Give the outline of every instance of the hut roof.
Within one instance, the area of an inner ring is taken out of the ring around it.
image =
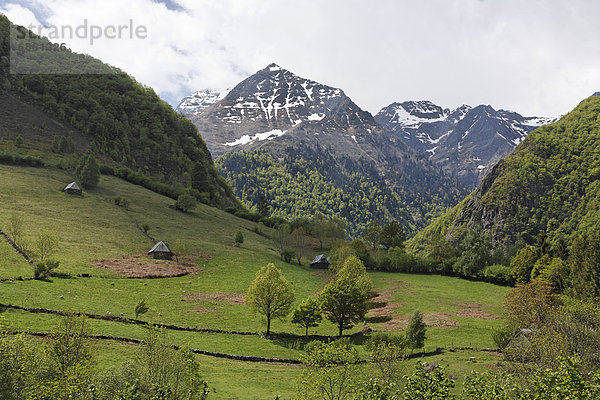
[[[71,189],[74,190],[82,190],[76,182],[72,182],[66,186],[63,190],[63,191]]]
[[[165,252],[169,253],[171,252],[167,245],[162,241],[156,243],[154,247],[147,253],[150,254],[154,252]]]
[[[329,263],[329,259],[324,256],[326,255],[322,254],[319,254],[321,255],[316,256],[314,260],[310,263],[312,264],[321,263]]]

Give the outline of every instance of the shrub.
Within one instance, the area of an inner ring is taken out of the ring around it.
[[[19,136],[16,137],[14,141],[15,146],[17,146],[18,147],[23,145],[23,139],[20,134]]]
[[[125,209],[129,209],[130,204],[130,200],[126,197],[122,197],[120,201],[120,207],[124,208]]]
[[[235,243],[240,244],[242,244],[244,241],[244,237],[241,231],[238,231],[236,234],[234,239]]]
[[[289,249],[285,249],[283,252],[282,257],[283,255],[283,260],[287,263],[291,263],[291,262],[295,255],[295,253],[293,250]]]
[[[395,334],[388,332],[373,332],[370,337],[365,344],[367,350],[371,351],[377,348],[380,344],[393,345],[403,349],[407,347],[407,342],[405,336],[401,334]]]
[[[500,328],[496,329],[492,332],[492,339],[497,347],[497,348],[501,350],[505,349],[507,345],[508,345],[515,335],[515,328],[511,325],[507,325]]]
[[[485,280],[492,283],[506,285],[510,285],[514,284],[514,279],[511,272],[511,267],[496,264],[489,266],[485,267],[482,273]]]
[[[192,196],[190,194],[184,193],[179,196],[175,205],[175,207],[179,210],[184,212],[188,212],[194,209],[197,205],[196,199]]]
[[[149,309],[148,305],[146,304],[145,300],[141,300],[136,306],[134,310],[136,320],[139,316],[145,314]]]
[[[45,261],[42,261],[35,264],[34,269],[34,279],[44,279],[50,276],[51,272],[59,267],[60,262],[55,260],[49,260]]]

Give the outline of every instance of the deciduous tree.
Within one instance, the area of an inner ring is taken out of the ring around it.
[[[367,305],[368,295],[363,288],[353,278],[339,278],[327,284],[320,294],[318,298],[326,318],[338,326],[338,333],[341,338],[343,330],[351,328],[357,322],[363,318],[367,311]]]
[[[307,298],[295,309],[293,313],[291,322],[299,325],[305,329],[305,334],[307,337],[309,328],[318,326],[322,319],[321,310],[321,306],[317,299],[313,298]]]
[[[283,318],[290,312],[291,306],[294,300],[294,294],[289,284],[279,269],[270,263],[267,266],[262,268],[258,271],[254,280],[251,284],[246,293],[245,302],[257,312],[265,316],[267,323],[266,335],[270,334],[271,319],[276,318]]]

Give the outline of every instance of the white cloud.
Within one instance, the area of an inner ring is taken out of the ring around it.
[[[393,101],[428,99],[447,107],[483,103],[532,115],[557,115],[567,112],[583,98],[600,89],[600,48],[597,44],[600,28],[596,21],[600,11],[600,2],[581,0],[562,1],[552,0],[504,0],[500,1],[450,0],[407,1],[387,0],[370,1],[362,0],[171,0],[168,7],[159,1],[143,0],[79,0],[46,0],[42,3],[30,0],[19,5],[6,3],[0,10],[15,22],[27,24],[36,18],[28,9],[43,15],[46,23],[79,25],[85,18],[98,25],[126,23],[130,19],[149,28],[147,40],[103,40],[91,46],[84,40],[66,41],[74,50],[91,54],[126,71],[176,105],[178,99],[199,88],[229,86],[274,61],[298,74],[343,89],[361,106],[373,112]]]

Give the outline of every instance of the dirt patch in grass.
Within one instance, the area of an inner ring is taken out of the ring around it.
[[[456,312],[456,315],[462,317],[466,317],[479,319],[486,320],[496,319],[500,319],[501,317],[497,315],[484,312],[482,309],[482,304],[473,302],[474,303],[460,303],[457,305],[463,309]]]
[[[188,301],[211,300],[219,300],[227,303],[236,304],[244,304],[245,294],[233,293],[196,293],[192,294],[182,295],[183,298]]]
[[[428,313],[422,315],[425,323],[427,327],[447,328],[454,327],[460,327],[457,321],[453,319],[451,314],[443,313]],[[385,324],[387,330],[403,330],[407,328],[409,323],[410,317],[408,316],[395,316]]]
[[[130,254],[118,256],[113,258],[99,259],[95,261],[93,265],[100,268],[108,269],[129,278],[146,278],[169,277],[181,276],[201,271],[196,262],[201,258],[210,258],[210,255],[192,255],[179,257],[179,262],[166,260],[157,260],[149,258],[145,253],[138,254]]]
[[[402,330],[407,329],[410,318],[408,317],[400,316],[398,316],[394,317],[385,323],[386,330]]]
[[[454,317],[450,314],[444,313],[428,313],[423,315],[423,319],[427,327],[437,327],[441,328],[454,327],[460,327],[459,322],[451,318]]]

